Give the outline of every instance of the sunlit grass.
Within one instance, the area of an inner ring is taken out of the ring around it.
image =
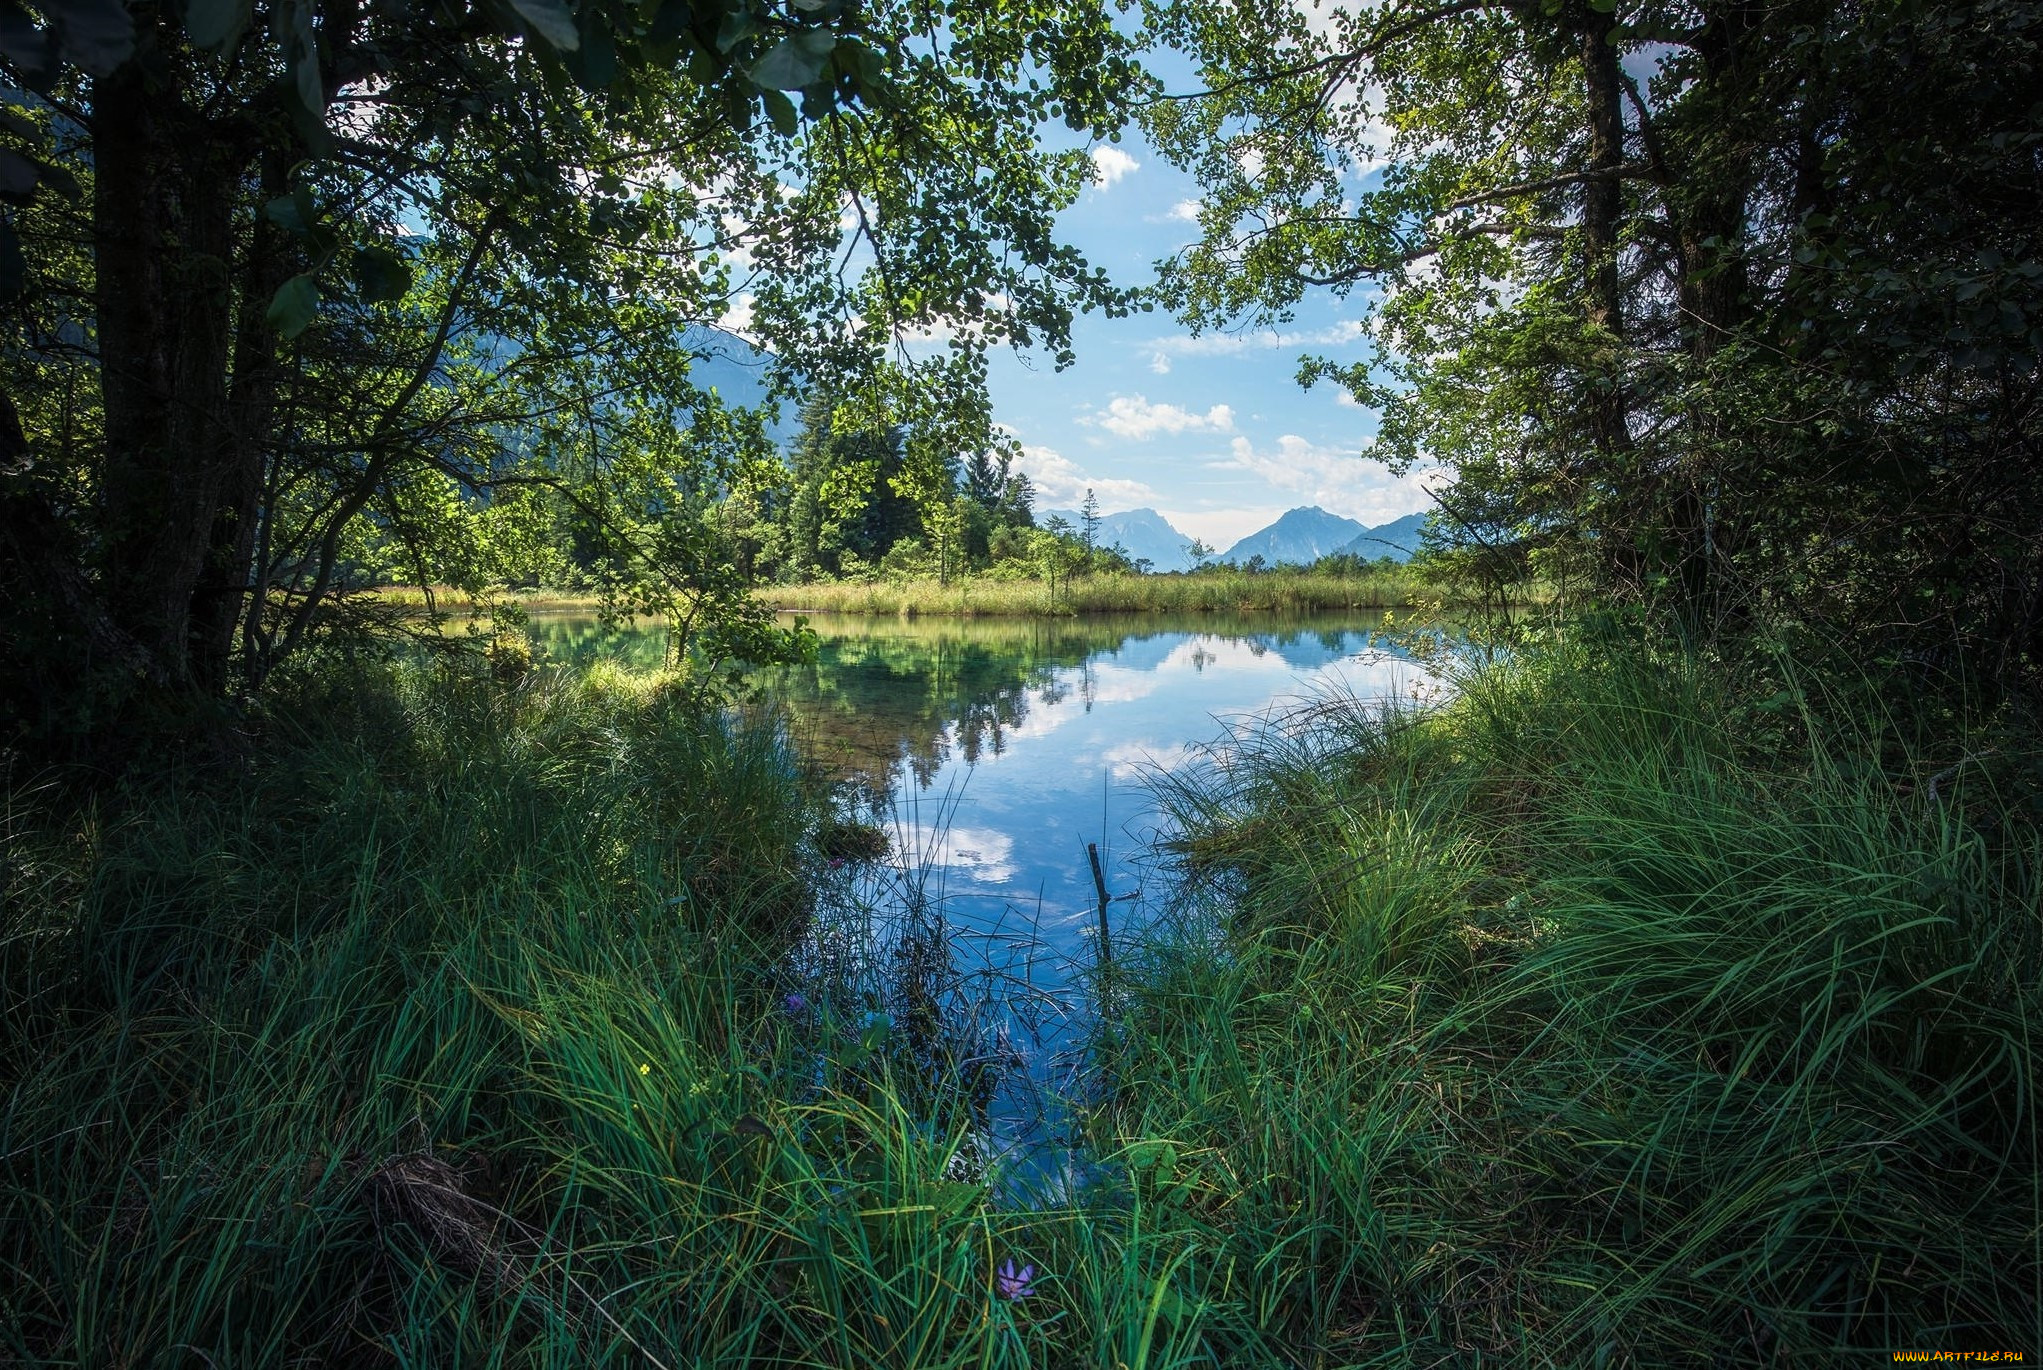
[[[1399,608],[1439,600],[1439,591],[1416,573],[1400,570],[1341,576],[1288,570],[1264,573],[1224,572],[1189,575],[1097,574],[1057,582],[1054,595],[1046,580],[962,577],[940,584],[935,578],[770,587],[757,593],[778,608],[847,614],[950,617],[989,616],[1061,616],[1121,613],[1199,613],[1241,611],[1309,612],[1330,610]]]

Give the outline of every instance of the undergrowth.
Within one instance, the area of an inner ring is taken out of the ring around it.
[[[1449,703],[1426,710],[1334,700],[1238,734],[1207,769],[1165,783],[1185,892],[1143,945],[1118,947],[1083,1117],[1094,1181],[1028,1200],[974,1149],[988,1079],[946,1045],[942,1009],[864,971],[831,892],[846,875],[781,733],[707,718],[672,684],[603,667],[502,682],[449,669],[319,676],[277,707],[244,760],[170,769],[84,810],[18,788],[7,796],[0,983],[0,1362],[61,1365],[954,1366],[1833,1364],[1890,1350],[2043,1347],[2034,1028],[2043,1008],[2034,760],[2008,741],[1933,756],[1796,692],[1724,689],[1722,672],[1639,650],[1551,647],[1464,672]]]
[[[1689,659],[1608,645],[1547,648],[1461,672],[1454,699],[1433,711],[1330,700],[1236,736],[1209,768],[1166,784],[1187,882],[1176,920],[1154,940],[1114,1036],[1119,1088],[1101,1143],[1147,1149],[1146,1191],[1195,1231],[1203,1264],[1234,1271],[1236,1316],[1330,1364],[1703,1365],[1858,1363],[1890,1350],[2043,1347],[2043,1177],[2037,1152],[2038,1027],[2043,1025],[2043,921],[2033,751],[1953,769],[1909,746],[1890,719],[1834,715],[1793,687],[1757,700]]]

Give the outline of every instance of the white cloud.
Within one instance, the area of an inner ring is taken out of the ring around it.
[[[952,871],[984,884],[1001,884],[1013,879],[1019,873],[1014,858],[1014,844],[1012,836],[990,828],[952,826],[944,831],[935,856]]]
[[[1433,471],[1396,477],[1380,464],[1363,458],[1354,452],[1316,445],[1293,433],[1278,437],[1276,451],[1258,451],[1246,436],[1233,438],[1230,460],[1225,465],[1247,472],[1324,509],[1374,526],[1433,506],[1428,484],[1439,476]]]
[[[1361,401],[1355,398],[1352,392],[1344,388],[1335,390],[1335,401],[1337,405],[1355,408],[1363,408]]]
[[[1285,510],[1285,506],[1271,505],[1245,508],[1212,508],[1191,510],[1159,509],[1159,513],[1174,527],[1213,546],[1218,551],[1224,551],[1242,538],[1274,522]]]
[[[1109,188],[1138,169],[1141,164],[1130,155],[1115,147],[1105,145],[1092,149],[1090,155],[1093,166],[1091,179],[1102,188]]]
[[[1198,222],[1202,206],[1198,200],[1187,199],[1178,201],[1172,205],[1168,213],[1169,219],[1194,223]]]
[[[1107,749],[1101,756],[1114,780],[1145,781],[1182,767],[1200,753],[1192,746],[1182,742],[1157,744],[1127,743]]]
[[[1191,431],[1232,432],[1234,427],[1233,411],[1225,404],[1214,405],[1203,415],[1168,403],[1152,404],[1141,395],[1117,396],[1111,399],[1105,411],[1082,416],[1080,422],[1100,427],[1121,438],[1133,441],[1143,441],[1162,433],[1174,434]]]
[[[1017,466],[1033,482],[1040,507],[1072,506],[1082,501],[1088,488],[1107,506],[1135,507],[1152,503],[1157,496],[1150,487],[1138,481],[1090,476],[1074,462],[1050,447],[1023,444]]]
[[[732,300],[716,323],[717,328],[749,342],[755,342],[752,330],[754,321],[756,296],[749,292],[741,293]]]
[[[1253,350],[1316,346],[1342,346],[1356,343],[1366,338],[1366,326],[1359,320],[1349,319],[1318,330],[1284,332],[1268,329],[1239,332],[1217,332],[1198,336],[1174,335],[1153,339],[1151,345],[1164,352],[1182,356],[1201,355],[1236,355]]]
[[[1168,374],[1171,370],[1172,365],[1169,354],[1159,351],[1152,354],[1148,365],[1151,372],[1160,375]]]

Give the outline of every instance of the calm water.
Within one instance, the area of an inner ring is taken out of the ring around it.
[[[1315,694],[1341,689],[1366,698],[1408,688],[1420,671],[1381,631],[1380,615],[1334,617],[1212,616],[1073,621],[876,619],[819,615],[809,618],[822,644],[814,664],[759,671],[750,687],[785,710],[804,753],[837,782],[844,808],[887,829],[895,842],[891,870],[843,871],[857,897],[880,903],[906,878],[941,912],[959,969],[954,987],[983,983],[979,1017],[1044,1063],[1072,1038],[1072,1021],[1045,1006],[1074,1003],[1096,956],[1098,910],[1085,846],[1099,844],[1111,896],[1109,926],[1117,941],[1162,903],[1161,874],[1146,854],[1160,823],[1150,786],[1156,777],[1199,764],[1203,748],[1225,736],[1228,726],[1284,710]],[[533,634],[556,660],[612,653],[657,664],[664,642],[657,632],[605,634],[590,620],[534,617]],[[1006,1131],[1026,1131],[1009,1100]]]

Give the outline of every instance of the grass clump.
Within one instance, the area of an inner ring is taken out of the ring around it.
[[[2038,1023],[2043,1022],[2042,845],[2019,795],[1979,774],[1933,799],[1909,776],[1935,769],[1877,731],[1772,700],[1755,712],[1711,670],[1634,648],[1551,648],[1465,672],[1450,703],[1431,712],[1337,701],[1238,736],[1211,770],[1168,787],[1189,894],[1126,988],[1127,1013],[1108,1036],[1119,1092],[1094,1121],[1105,1145],[1169,1150],[1136,1178],[1199,1233],[1205,1261],[1233,1267],[1257,1332],[1331,1364],[1752,1364],[1918,1349],[2043,1345],[2043,1187],[2037,1157]]]
[[[1102,1329],[1140,1322],[1120,1252],[1143,1247],[1111,1209],[1031,1208],[1001,1199],[993,1177],[958,1163],[984,1081],[910,1075],[932,1044],[889,1023],[889,986],[841,972],[802,979],[800,948],[828,936],[832,872],[785,736],[701,715],[683,681],[601,668],[579,676],[539,669],[508,686],[476,666],[316,678],[278,708],[253,758],[174,770],[81,812],[33,795],[9,795],[0,996],[0,1363],[62,1365],[1020,1365],[1079,1362]],[[1010,1259],[1039,1271],[1029,1298],[1001,1298],[995,1272]]]
[[[1332,610],[1401,608],[1439,599],[1438,589],[1417,572],[1401,567],[1389,570],[1374,568],[1355,574],[1331,574],[1294,567],[1262,572],[1215,570],[1189,574],[1098,574],[1057,581],[1054,592],[1044,579],[985,576],[957,577],[943,583],[932,577],[782,586],[756,592],[779,609],[868,615],[955,617],[1054,617],[1119,613],[1314,612]]]

